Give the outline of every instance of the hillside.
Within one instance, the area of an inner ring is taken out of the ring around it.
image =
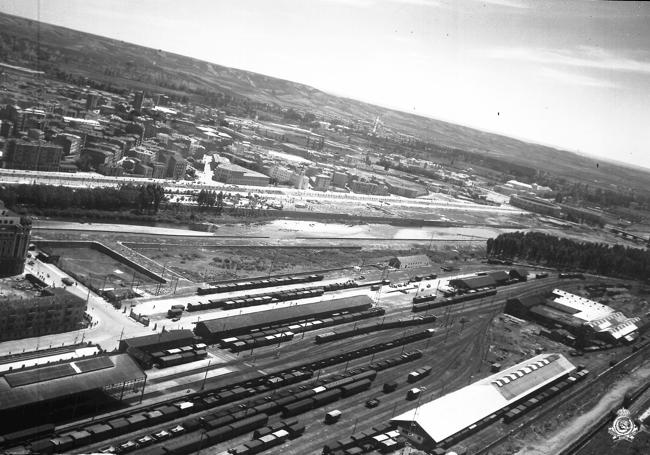
[[[335,96],[306,85],[211,63],[179,55],[42,23],[38,32],[37,22],[0,13],[0,61],[38,67],[50,74],[60,71],[134,89],[143,88],[168,94],[200,93],[218,96],[244,97],[252,101],[313,112],[318,115],[373,121],[379,114],[387,127],[434,143],[442,147],[455,148],[503,159],[558,175],[590,181],[597,181],[603,186],[613,184],[623,188],[633,188],[644,191],[650,176],[650,171],[600,161],[596,168],[596,159],[581,156],[577,154],[424,117],[385,108],[342,97]],[[36,44],[40,32],[40,42]]]

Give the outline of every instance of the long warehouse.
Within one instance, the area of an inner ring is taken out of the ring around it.
[[[254,329],[281,323],[287,323],[309,317],[318,317],[344,311],[357,312],[371,308],[372,300],[366,295],[354,296],[330,300],[324,300],[316,302],[261,311],[253,312],[232,316],[201,321],[196,324],[195,333],[205,339],[211,340],[221,337],[241,334]]]
[[[500,412],[543,388],[564,378],[577,369],[561,354],[541,354],[507,369],[471,384],[463,388],[421,405],[391,419],[397,426],[400,433],[412,442],[415,446],[424,450],[431,450],[444,441],[448,441],[464,430],[472,430],[480,421]]]

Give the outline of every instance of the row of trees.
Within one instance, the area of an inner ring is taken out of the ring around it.
[[[0,198],[7,207],[14,208],[19,205],[27,206],[39,209],[65,209],[76,208],[90,210],[112,211],[135,210],[141,213],[157,213],[161,203],[164,199],[164,189],[159,185],[150,184],[144,185],[124,185],[118,188],[75,188],[38,184],[0,187]]]
[[[224,195],[222,191],[218,192],[206,190],[202,189],[199,193],[197,197],[197,203],[199,207],[216,207],[219,213],[223,210],[224,202]]]
[[[650,251],[618,245],[613,246],[601,243],[581,242],[537,232],[516,232],[501,234],[495,238],[487,239],[487,255],[495,257],[525,260],[563,269],[579,270],[603,275],[646,280],[650,275]]]

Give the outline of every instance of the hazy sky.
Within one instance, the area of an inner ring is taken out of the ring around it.
[[[329,92],[461,124],[643,166],[650,167],[650,3],[495,0],[208,0],[202,1],[182,0],[41,0],[40,19],[47,22],[304,83]],[[36,19],[37,0],[0,0],[0,11]]]

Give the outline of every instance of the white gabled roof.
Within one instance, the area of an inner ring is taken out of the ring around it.
[[[434,441],[439,442],[453,435],[549,383],[575,370],[574,366],[561,354],[542,354],[521,363],[415,408],[393,418],[391,422],[416,422]]]

